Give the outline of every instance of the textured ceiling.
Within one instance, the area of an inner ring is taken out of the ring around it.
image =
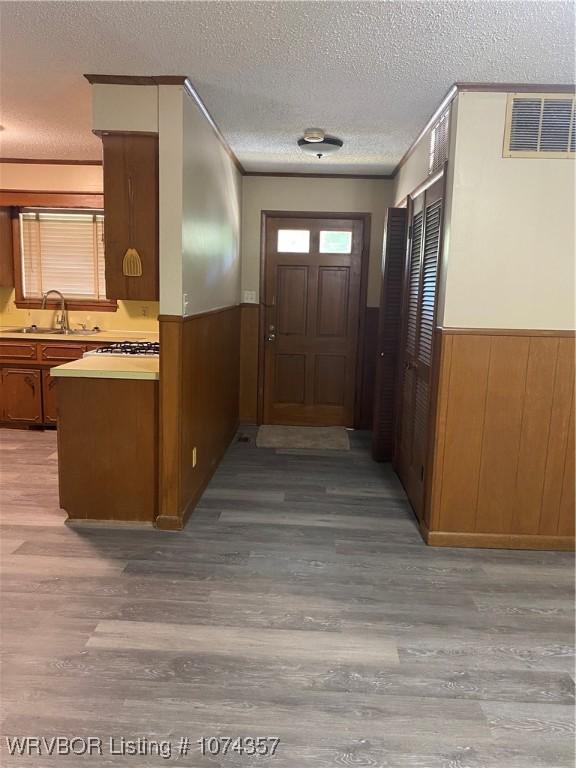
[[[82,73],[143,75],[188,74],[247,171],[388,173],[392,169],[454,81],[570,82],[574,80],[574,6],[572,2],[499,1],[339,2],[93,2],[0,2],[0,123],[6,127],[0,134],[0,155],[7,157],[77,159],[99,159],[99,142],[91,133],[90,92]],[[304,129],[316,125],[344,139],[344,147],[335,157],[318,160],[304,156],[294,144]]]

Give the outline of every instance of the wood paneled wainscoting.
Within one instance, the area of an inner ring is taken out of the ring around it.
[[[575,339],[572,331],[549,331],[473,329],[442,329],[437,331],[440,350],[438,391],[432,451],[433,466],[429,482],[423,527],[426,540],[431,545],[541,549],[572,549],[574,545],[575,484],[574,407],[574,371]]]
[[[239,401],[240,323],[240,307],[234,306],[189,317],[159,316],[161,354],[160,362],[160,513],[156,521],[157,528],[178,529],[182,528],[218,465],[237,429]]]

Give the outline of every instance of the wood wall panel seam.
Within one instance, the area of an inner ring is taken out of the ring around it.
[[[516,478],[516,506],[513,523],[513,529],[526,534],[538,533],[545,473],[547,449],[550,438],[552,400],[558,357],[558,349],[559,339],[537,338],[530,338],[528,364],[526,375],[525,399],[522,426],[520,437],[519,460]]]
[[[570,442],[570,430],[573,420],[570,410],[570,404],[574,394],[574,343],[565,339],[560,339],[559,343],[558,366],[558,372],[552,397],[552,419],[553,427],[551,431],[556,434],[556,442],[549,447],[548,458],[544,480],[544,500],[539,529],[540,534],[554,534],[558,529],[561,511],[561,499],[564,476],[566,453],[572,449],[573,458],[573,446]]]
[[[537,530],[540,531],[543,511],[546,482],[546,478],[548,470],[548,466],[550,457],[550,442],[552,426],[553,409],[554,397],[556,390],[558,378],[558,372],[560,357],[560,342],[558,341],[554,372],[554,376],[551,401],[550,406],[550,416],[548,434],[547,436],[546,455],[540,500],[538,521]]]
[[[575,490],[574,485],[574,458],[569,449],[569,445],[574,446],[574,415],[575,397],[573,391],[569,415],[569,430],[567,442],[561,491],[557,529],[558,535],[564,526],[574,535],[574,494]],[[569,498],[565,506],[564,499],[566,498],[565,494],[569,494]],[[563,515],[564,508],[566,508],[566,516]]]
[[[493,344],[491,339],[489,346],[488,357],[488,363],[486,373],[486,386],[484,398],[483,416],[480,443],[480,456],[478,468],[478,476],[476,488],[476,496],[474,508],[474,521],[473,530],[476,531],[478,522],[478,508],[480,493],[480,485],[481,473],[484,449],[484,440],[486,420],[486,416],[488,397],[488,385],[490,374]]]
[[[514,474],[514,482],[515,494],[514,498],[515,504],[512,513],[512,520],[511,524],[513,529],[515,523],[518,510],[518,485],[520,470],[520,459],[522,443],[522,437],[524,432],[527,414],[526,413],[526,406],[528,387],[528,375],[531,356],[533,349],[532,344],[533,338],[529,336],[528,343],[528,349],[523,380],[524,380],[520,421],[518,436],[518,448],[516,462],[516,466]]]
[[[441,432],[441,443],[439,453],[440,473],[440,478],[443,478],[445,454],[447,437],[447,427],[450,410],[450,398],[449,394],[451,390],[452,366],[453,344],[453,339],[449,339],[446,347],[448,358],[446,398],[444,398],[445,406],[443,425]],[[438,510],[442,508],[442,496],[444,485],[440,480],[438,509],[433,510],[430,519],[430,525],[434,527],[435,518],[433,516],[438,514]],[[442,352],[444,355],[444,346],[440,340]],[[440,392],[438,387],[439,397]]]

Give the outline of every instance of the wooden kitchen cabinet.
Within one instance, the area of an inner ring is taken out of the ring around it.
[[[49,370],[42,370],[42,395],[43,417],[43,422],[47,424],[57,424],[57,406],[56,393],[57,379],[51,377]]]
[[[85,350],[98,348],[102,343],[94,342],[86,343],[70,341],[21,341],[17,339],[0,339],[0,424],[23,427],[34,426],[54,426],[57,422],[57,380],[51,377],[50,368],[82,357]]]
[[[42,386],[40,370],[34,369],[2,368],[2,421],[9,423],[13,422],[31,424],[41,424],[43,416],[42,409]]]
[[[108,299],[149,300],[159,300],[158,173],[158,136],[127,133],[103,133],[102,138],[103,142],[104,198],[105,222],[104,226],[106,290]],[[142,276],[124,276],[123,271],[123,259],[128,248],[137,249],[142,265]]]
[[[0,287],[14,287],[13,247],[11,207],[0,207]]]
[[[81,358],[88,347],[77,343],[70,343],[62,342],[52,343],[42,343],[38,345],[38,360],[42,362],[50,362],[57,364],[75,360]]]

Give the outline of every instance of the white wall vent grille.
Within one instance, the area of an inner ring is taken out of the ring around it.
[[[430,135],[429,158],[429,174],[435,173],[443,167],[448,158],[449,140],[449,124],[450,108],[448,108],[441,116],[432,129]]]
[[[511,157],[566,158],[575,156],[576,132],[575,122],[576,118],[575,98],[564,94],[510,94],[508,100],[503,157]]]

